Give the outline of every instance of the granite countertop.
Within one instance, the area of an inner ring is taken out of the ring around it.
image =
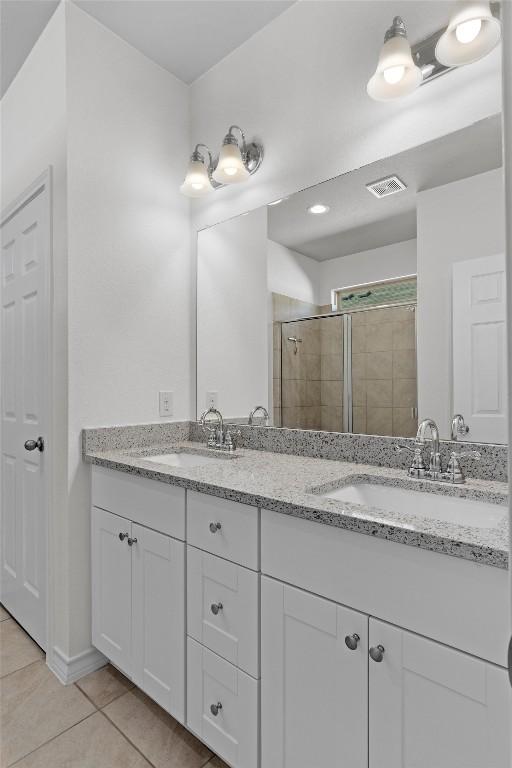
[[[84,457],[87,462],[274,511],[450,555],[501,568],[508,568],[508,485],[502,482],[468,479],[464,485],[455,486],[444,483],[409,479],[404,470],[326,459],[245,449],[239,449],[233,456],[206,449],[203,444],[185,441],[173,444],[155,445],[138,450],[85,450]],[[502,506],[503,518],[497,527],[465,526],[411,514],[402,514],[329,498],[322,498],[319,494],[356,481],[382,484],[425,491],[435,496],[439,494],[489,502]],[[217,462],[195,467],[174,467],[148,461],[148,456],[181,451],[216,457]]]

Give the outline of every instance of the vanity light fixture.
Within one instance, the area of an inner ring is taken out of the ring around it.
[[[212,162],[212,157],[210,151],[206,145],[201,144],[197,144],[191,156],[186,176],[184,181],[180,188],[180,192],[188,197],[195,198],[203,197],[213,190],[210,177]],[[205,147],[209,158],[209,162],[208,166],[206,165],[204,155],[199,152],[199,147]]]
[[[180,188],[182,194],[195,198],[202,197],[212,191],[225,185],[242,182],[258,170],[263,158],[263,146],[255,141],[247,143],[244,132],[239,126],[232,125],[226,134],[217,162],[213,159],[212,154],[207,146],[203,144],[197,144],[191,156],[187,173],[184,181]],[[240,131],[241,141],[237,139],[233,132],[235,130]],[[205,153],[198,151],[200,147],[204,148]],[[206,165],[206,154],[209,159]]]
[[[492,51],[500,41],[501,33],[501,25],[499,20],[492,15],[490,3],[480,0],[459,0],[451,17],[447,28],[438,40],[435,50],[435,55],[439,62],[448,67],[455,67],[476,62]]]
[[[320,215],[329,212],[330,207],[324,204],[317,203],[307,208],[307,212],[314,215]]]
[[[395,99],[413,92],[420,84],[423,77],[422,72],[413,59],[410,45],[408,41],[405,25],[401,17],[396,15],[390,28],[386,31],[376,70],[367,85],[368,95],[375,100],[384,101]]]
[[[376,71],[367,84],[367,93],[373,99],[383,101],[391,100],[409,94],[417,87],[431,81],[456,67],[475,62],[492,51],[499,42],[501,35],[501,25],[499,17],[499,3],[486,0],[457,0],[456,7],[446,28],[439,29],[428,37],[410,46],[407,40],[404,22],[399,16],[395,17],[392,25],[386,32]]]

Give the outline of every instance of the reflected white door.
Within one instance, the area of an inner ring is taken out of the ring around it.
[[[454,263],[453,268],[453,399],[454,413],[462,413],[469,428],[468,434],[462,438],[471,441],[494,443],[507,443],[506,320],[506,280],[504,255],[495,255]]]
[[[45,474],[46,453],[37,448],[28,451],[24,442],[47,437],[46,393],[48,388],[48,307],[47,274],[49,258],[49,215],[47,182],[43,182],[30,199],[2,223],[1,284],[2,288],[1,413],[1,473],[2,479],[0,600],[41,647],[46,648],[47,626],[47,512]]]

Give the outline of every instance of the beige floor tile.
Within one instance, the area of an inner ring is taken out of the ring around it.
[[[13,619],[7,619],[0,622],[0,677],[7,675],[45,657],[43,652],[40,648],[23,630]]]
[[[76,684],[96,706],[101,709],[135,686],[129,680],[111,665],[108,665],[80,679]]]
[[[6,611],[2,605],[0,603],[0,622],[10,618],[10,614]]]
[[[103,711],[107,716],[147,758],[157,768],[200,768],[205,764],[211,754],[207,748],[162,709],[148,698],[139,689],[135,689],[125,694],[106,707]]]
[[[229,768],[226,763],[216,756],[215,756],[206,764],[208,765],[204,768]]]
[[[101,713],[97,712],[38,749],[16,764],[16,768],[150,768],[150,764],[137,751]]]
[[[75,686],[63,686],[48,668],[42,660],[23,668],[1,679],[0,687],[2,734],[1,754],[5,765],[9,765],[77,723],[95,711],[94,707]]]

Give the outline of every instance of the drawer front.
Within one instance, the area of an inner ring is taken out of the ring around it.
[[[187,551],[187,582],[188,634],[214,652],[254,677],[259,677],[259,574],[241,566],[188,546]]]
[[[259,763],[258,735],[259,731],[259,682],[200,645],[190,637],[187,642],[188,656],[187,683],[187,726],[218,755],[235,768],[257,768]]]
[[[259,509],[248,505],[192,491],[189,491],[187,497],[187,541],[194,546],[254,570],[259,570]]]
[[[92,466],[92,505],[125,517],[133,521],[181,540],[185,540],[185,490],[181,488],[157,481],[102,467]]]

